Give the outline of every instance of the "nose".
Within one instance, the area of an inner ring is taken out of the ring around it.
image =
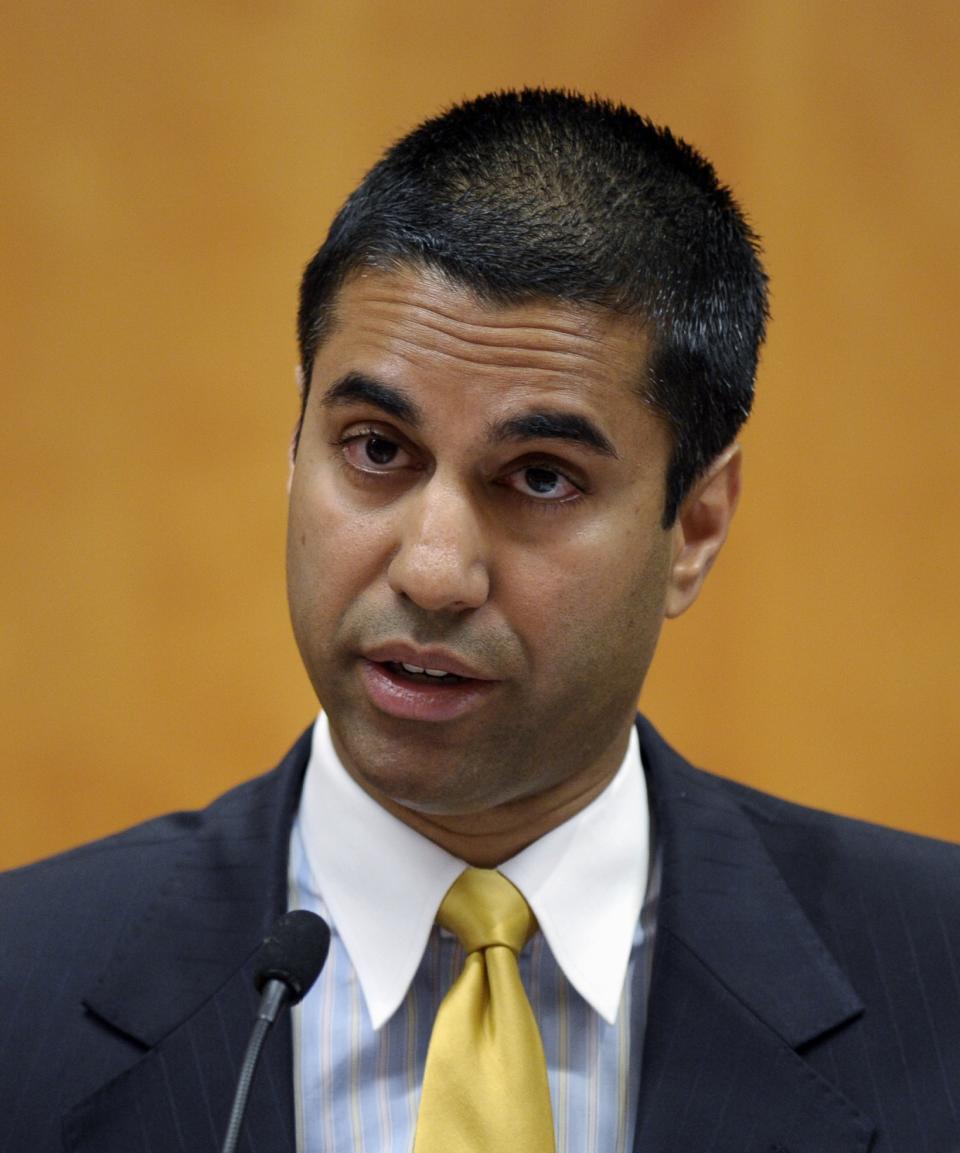
[[[387,574],[390,587],[427,611],[463,611],[480,607],[489,597],[490,582],[483,530],[468,494],[435,474],[419,488],[406,494],[401,512],[398,544],[389,564]]]

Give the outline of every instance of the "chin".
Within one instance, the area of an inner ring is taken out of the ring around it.
[[[452,765],[448,755],[441,764],[429,764],[429,758],[406,752],[402,758],[397,758],[395,745],[387,756],[354,757],[351,775],[375,799],[387,807],[394,806],[425,815],[462,815],[490,808],[499,802],[490,797],[488,788],[470,787],[470,772],[462,765]]]
[[[372,720],[356,713],[342,727],[334,721],[334,712],[328,709],[335,746],[344,766],[357,783],[379,802],[424,814],[443,815],[469,814],[491,809],[524,793],[523,785],[514,777],[508,780],[497,780],[502,763],[516,763],[517,757],[499,754],[491,764],[489,749],[480,749],[476,740],[471,747],[462,734],[453,735],[446,726],[414,726],[415,732],[410,731],[409,723],[378,715]]]
[[[385,800],[412,811],[427,814],[462,813],[485,807],[482,801],[471,800],[463,795],[462,785],[446,773],[424,771],[423,766],[407,771],[395,764],[382,771],[368,770],[358,780],[376,799]]]

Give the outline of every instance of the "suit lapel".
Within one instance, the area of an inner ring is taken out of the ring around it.
[[[229,794],[198,818],[196,831],[184,838],[145,913],[127,927],[107,967],[84,1001],[89,1014],[109,1029],[139,1044],[143,1056],[127,1059],[112,1079],[73,1108],[64,1120],[65,1148],[76,1153],[125,1153],[180,1149],[213,1153],[221,1147],[238,1072],[258,1001],[252,982],[252,954],[287,902],[287,856],[290,828],[309,751],[309,735],[305,733],[275,774]],[[294,1153],[291,1034],[288,1016],[267,1040],[250,1100],[245,1128],[248,1147]]]
[[[663,852],[663,876],[643,1060],[636,1150],[651,1153],[853,1153],[869,1148],[874,1124],[798,1055],[797,1049],[855,1021],[863,1007],[773,864],[754,827],[728,787],[690,768],[646,724],[641,724],[641,741],[657,833]]]
[[[202,1007],[128,1069],[74,1108],[65,1121],[65,1147],[76,1153],[142,1153],[159,1150],[190,1150],[199,1153],[216,1153],[221,1148],[243,1051],[253,1022],[256,1003],[249,972],[243,968]],[[241,1149],[269,1149],[273,1153],[294,1153],[291,1044],[289,1018],[285,1016],[268,1039],[250,1097]]]

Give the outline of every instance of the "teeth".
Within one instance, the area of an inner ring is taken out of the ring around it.
[[[413,674],[425,674],[432,677],[441,678],[450,675],[444,670],[425,668],[406,662],[400,662],[401,667],[406,671]]]

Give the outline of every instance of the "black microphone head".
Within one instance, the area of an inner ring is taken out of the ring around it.
[[[330,928],[320,916],[306,910],[293,910],[282,915],[276,922],[258,950],[254,981],[259,992],[269,980],[279,980],[287,986],[289,993],[288,1002],[293,1005],[299,1002],[315,982],[326,960],[330,941]]]

